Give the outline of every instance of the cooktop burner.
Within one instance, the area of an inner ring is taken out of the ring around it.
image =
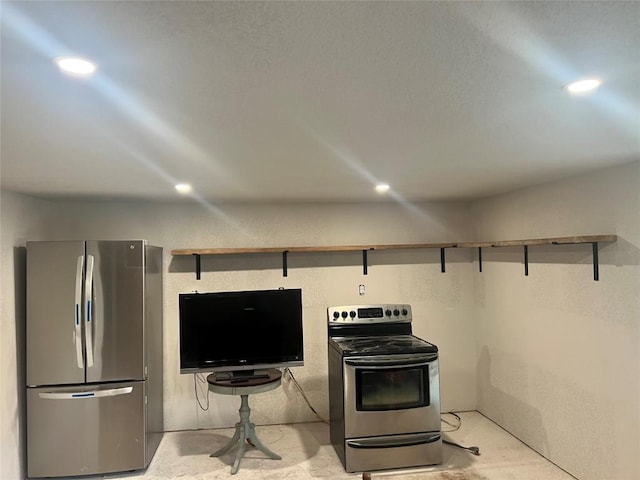
[[[401,354],[424,353],[438,353],[437,346],[432,344],[412,335],[404,335],[382,335],[362,336],[334,337],[330,339],[338,350],[343,355],[378,355]]]

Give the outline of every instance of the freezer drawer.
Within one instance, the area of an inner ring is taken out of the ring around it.
[[[94,474],[123,471],[145,468],[145,382],[129,382],[76,387],[27,388],[27,477],[55,477]]]

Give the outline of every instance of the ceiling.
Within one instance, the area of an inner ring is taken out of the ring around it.
[[[87,198],[171,200],[181,198],[172,186],[179,182],[191,182],[195,199],[208,202],[303,201],[376,201],[383,198],[372,190],[378,181],[392,185],[385,199],[413,201],[447,201],[479,198],[640,159],[640,2],[404,2],[72,1],[2,2],[1,54],[1,188],[41,196]],[[81,80],[63,75],[52,60],[66,54],[79,54],[98,63],[96,75]],[[601,88],[589,96],[571,97],[562,87],[587,75],[603,79]]]

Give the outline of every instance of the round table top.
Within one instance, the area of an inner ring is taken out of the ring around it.
[[[264,371],[267,376],[242,379],[242,377],[230,375],[225,378],[220,376],[220,374],[211,374],[206,378],[209,385],[209,390],[218,394],[237,395],[244,395],[260,393],[272,390],[281,385],[282,372],[277,369],[270,369]]]

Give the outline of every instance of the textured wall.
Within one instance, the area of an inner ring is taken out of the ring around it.
[[[486,249],[483,256],[483,273],[475,276],[478,365],[477,372],[479,410],[525,442],[582,480],[623,480],[640,478],[640,267],[640,163],[636,163],[492,198],[472,205],[478,238],[489,240],[591,234],[618,234],[617,243],[600,245],[600,281],[594,281],[590,245],[546,247],[529,247],[529,277],[523,275],[522,248]]]
[[[639,478],[640,386],[640,285],[639,164],[637,163],[478,202],[470,210],[463,204],[403,206],[388,204],[223,206],[98,202],[38,201],[25,196],[2,192],[1,255],[1,422],[0,478],[19,479],[21,457],[22,353],[20,349],[24,272],[19,248],[28,239],[113,238],[144,238],[165,248],[165,427],[170,430],[232,425],[236,421],[238,402],[211,394],[209,411],[203,412],[195,401],[193,376],[178,374],[177,297],[179,292],[281,287],[303,287],[306,365],[293,371],[321,415],[327,416],[326,371],[326,306],[338,304],[368,302],[408,302],[415,308],[414,332],[440,345],[443,410],[478,408],[506,429],[583,480]],[[279,254],[203,258],[203,280],[195,281],[192,258],[170,256],[172,248],[397,243],[464,240],[491,240],[601,233],[619,234],[618,243],[600,246],[601,282],[593,282],[590,246],[531,247],[529,277],[523,277],[521,249],[484,250],[481,275],[470,251],[447,250],[447,273],[441,274],[438,250],[372,252],[368,277],[363,276],[359,252],[294,254],[289,255],[289,276],[283,279]],[[313,420],[312,414],[290,384],[280,390],[263,394],[251,404],[257,424]],[[365,283],[367,295],[359,297],[356,287]],[[202,394],[207,391],[202,384],[196,384]]]
[[[3,255],[28,240],[45,239],[57,240],[82,238],[97,239],[146,238],[150,243],[164,247],[165,429],[171,430],[231,426],[237,421],[238,400],[224,396],[209,395],[209,410],[202,411],[193,392],[198,389],[202,405],[206,403],[206,384],[196,382],[193,375],[179,375],[178,293],[193,291],[216,291],[286,287],[303,288],[305,349],[305,367],[292,369],[312,403],[324,418],[328,417],[326,307],[339,304],[388,302],[411,303],[414,309],[414,332],[438,344],[441,349],[441,385],[444,409],[475,409],[475,347],[472,315],[473,297],[470,251],[452,251],[447,254],[447,273],[440,273],[439,250],[393,251],[370,252],[369,257],[369,274],[363,277],[360,252],[289,254],[289,277],[282,277],[281,254],[203,257],[202,281],[195,280],[193,257],[171,257],[174,248],[327,245],[403,243],[469,240],[473,232],[467,204],[424,204],[413,206],[394,204],[264,205],[260,206],[240,205],[216,207],[194,203],[168,204],[68,201],[37,202],[25,196],[4,193],[12,202],[7,226],[3,214]],[[293,386],[285,383],[284,388],[263,394],[252,400],[252,418],[258,424],[308,421],[316,419]],[[16,408],[16,397],[21,396],[22,381],[16,385],[15,335],[5,322],[15,325],[12,303],[3,314],[3,367],[9,370],[8,389],[3,377],[3,397]],[[2,413],[15,429],[3,442],[3,458],[6,444],[15,443],[18,425],[12,413]],[[17,224],[18,220],[38,223],[37,231]],[[3,264],[3,276],[11,277],[11,266]],[[366,295],[358,296],[359,284],[366,284]],[[16,452],[8,451],[7,456],[15,462]],[[27,209],[33,202],[43,208]],[[5,341],[5,331],[9,333],[9,346]]]
[[[39,237],[49,230],[48,218],[50,209],[48,204],[31,198],[2,192],[0,196],[0,334],[0,479],[24,479],[22,471],[23,446],[24,434],[23,428],[24,410],[24,322],[25,308],[24,304],[25,260],[24,242],[31,237]]]

